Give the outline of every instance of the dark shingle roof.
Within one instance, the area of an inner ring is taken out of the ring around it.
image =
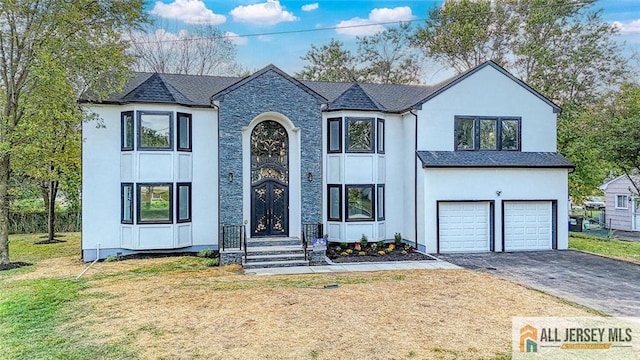
[[[417,154],[424,168],[465,167],[508,167],[525,168],[529,167],[536,168],[574,168],[575,166],[560,154],[553,152],[530,152],[508,151],[418,151]]]
[[[398,113],[406,111],[421,103],[421,101],[436,88],[422,85],[379,84],[359,83],[358,85],[367,96],[376,103],[380,111]],[[342,96],[346,91],[351,90],[356,83],[332,82],[300,81],[304,84],[330,101],[329,110],[338,110],[338,106],[332,104],[342,97],[339,109],[342,110],[346,109],[363,110],[358,101],[352,101],[353,99]],[[358,94],[354,90],[353,94]]]
[[[355,83],[329,104],[327,110],[342,110],[346,109],[355,110],[370,110],[379,111],[384,110],[384,107],[382,106],[370,96],[363,89],[359,84]]]
[[[274,66],[270,65],[248,77],[233,77],[166,74],[134,73],[122,94],[112,94],[104,103],[124,103],[135,102],[158,103],[176,103],[189,106],[209,106],[214,94],[218,100],[228,92],[240,87],[249,81],[269,71],[274,71],[309,93],[329,103],[328,110],[372,110],[393,113],[402,113],[411,109],[419,109],[421,105],[471,75],[483,68],[489,66],[494,68],[549,104],[556,111],[560,110],[556,105],[493,62],[489,61],[468,71],[433,86],[415,85],[382,84],[333,82],[300,81],[293,78]]]
[[[105,103],[127,103],[134,102],[157,103],[175,103],[190,106],[210,106],[210,95],[227,87],[238,81],[240,78],[233,77],[205,76],[174,74],[170,74],[134,73],[129,81],[126,85],[122,94],[112,94],[106,99]]]

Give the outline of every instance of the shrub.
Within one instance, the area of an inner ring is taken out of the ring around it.
[[[203,258],[210,258],[214,257],[214,251],[210,249],[206,249],[208,250],[203,250],[198,253],[197,256]]]
[[[214,267],[219,265],[219,259],[217,258],[209,258],[204,261],[204,265],[208,267]]]
[[[341,242],[340,244],[340,248],[345,249],[349,248],[348,247],[348,243],[346,242]]]
[[[360,240],[360,244],[361,242],[362,247],[366,247],[368,243],[368,239],[366,235],[364,234],[363,233]]]
[[[396,245],[400,245],[402,242],[402,237],[401,233],[395,233],[394,237],[395,243]]]
[[[340,254],[340,255],[345,257],[349,255],[349,254],[345,251]]]
[[[107,257],[104,260],[104,262],[113,262],[118,261],[118,257],[114,256],[115,255],[111,255]]]
[[[385,255],[385,251],[383,250],[379,251],[378,250],[378,255],[383,256]]]
[[[367,254],[363,251],[359,251],[361,252],[358,252],[358,256],[363,256]]]

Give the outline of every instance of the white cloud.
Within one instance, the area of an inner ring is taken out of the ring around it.
[[[385,29],[382,23],[409,21],[413,19],[412,11],[410,7],[404,6],[403,7],[389,8],[376,8],[371,11],[367,19],[363,19],[358,17],[348,20],[344,20],[337,24],[336,32],[340,34],[354,36],[364,36],[373,35],[381,32]]]
[[[318,9],[319,7],[319,3],[310,3],[312,4],[307,4],[302,6],[301,9],[306,12],[312,11]]]
[[[226,39],[227,39],[231,42],[236,45],[244,45],[248,43],[248,39],[246,37],[242,37],[237,34],[233,32],[226,32],[224,35]]]
[[[614,27],[618,28],[619,32],[624,35],[629,34],[640,34],[640,19],[638,19],[625,23],[617,21],[614,21],[613,24]]]
[[[163,18],[180,20],[187,24],[209,24],[216,25],[224,23],[226,21],[226,17],[215,13],[209,9],[207,9],[205,4],[200,0],[176,0],[168,5],[158,0],[150,13]]]
[[[274,25],[283,22],[291,22],[299,19],[291,13],[285,10],[280,4],[278,0],[267,0],[267,2],[243,6],[239,6],[231,10],[231,14],[235,21],[263,25]]]

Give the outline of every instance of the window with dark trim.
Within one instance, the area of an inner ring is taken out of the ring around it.
[[[133,183],[121,183],[121,224],[133,224],[133,217],[134,205],[133,198],[134,200],[133,191]]]
[[[134,111],[129,111],[127,112],[121,112],[121,151],[130,151],[134,149]]]
[[[172,211],[173,207],[172,194],[172,183],[137,183],[137,224],[172,224]]]
[[[177,113],[177,151],[192,151],[192,115],[184,113]]]
[[[380,184],[378,185],[377,186],[377,219],[378,221],[385,220],[385,186],[384,184]]]
[[[346,124],[346,137],[345,141],[346,145],[346,152],[355,153],[372,153],[375,151],[374,146],[374,118],[350,118],[345,118]]]
[[[173,112],[141,111],[138,114],[138,133],[137,139],[138,150],[173,150]]]
[[[342,118],[328,118],[328,136],[327,153],[342,153]]]
[[[342,185],[328,185],[328,210],[327,212],[329,221],[342,221]]]
[[[455,121],[455,150],[486,150],[519,151],[521,148],[521,119],[510,117],[482,117],[456,116]]]
[[[177,191],[177,214],[176,218],[178,223],[189,222],[191,221],[191,199],[192,201],[191,183],[176,183]]]
[[[345,185],[345,190],[346,196],[345,205],[346,221],[371,221],[375,220],[374,216],[375,212],[375,202],[374,185]]]
[[[385,150],[385,120],[381,118],[377,119],[377,152],[381,154],[384,154]]]

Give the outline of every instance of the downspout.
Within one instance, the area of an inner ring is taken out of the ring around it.
[[[75,279],[76,281],[94,265],[99,259],[99,250],[100,246],[99,242],[96,246],[96,259],[83,270]]]
[[[414,229],[415,249],[418,250],[418,226],[417,219],[418,221],[417,208],[418,203],[417,196],[417,188],[418,184],[417,179],[417,163],[418,159],[417,155],[418,137],[418,118],[417,113],[414,112],[414,109],[410,109],[410,113],[414,116],[415,123],[414,146],[414,203]]]

